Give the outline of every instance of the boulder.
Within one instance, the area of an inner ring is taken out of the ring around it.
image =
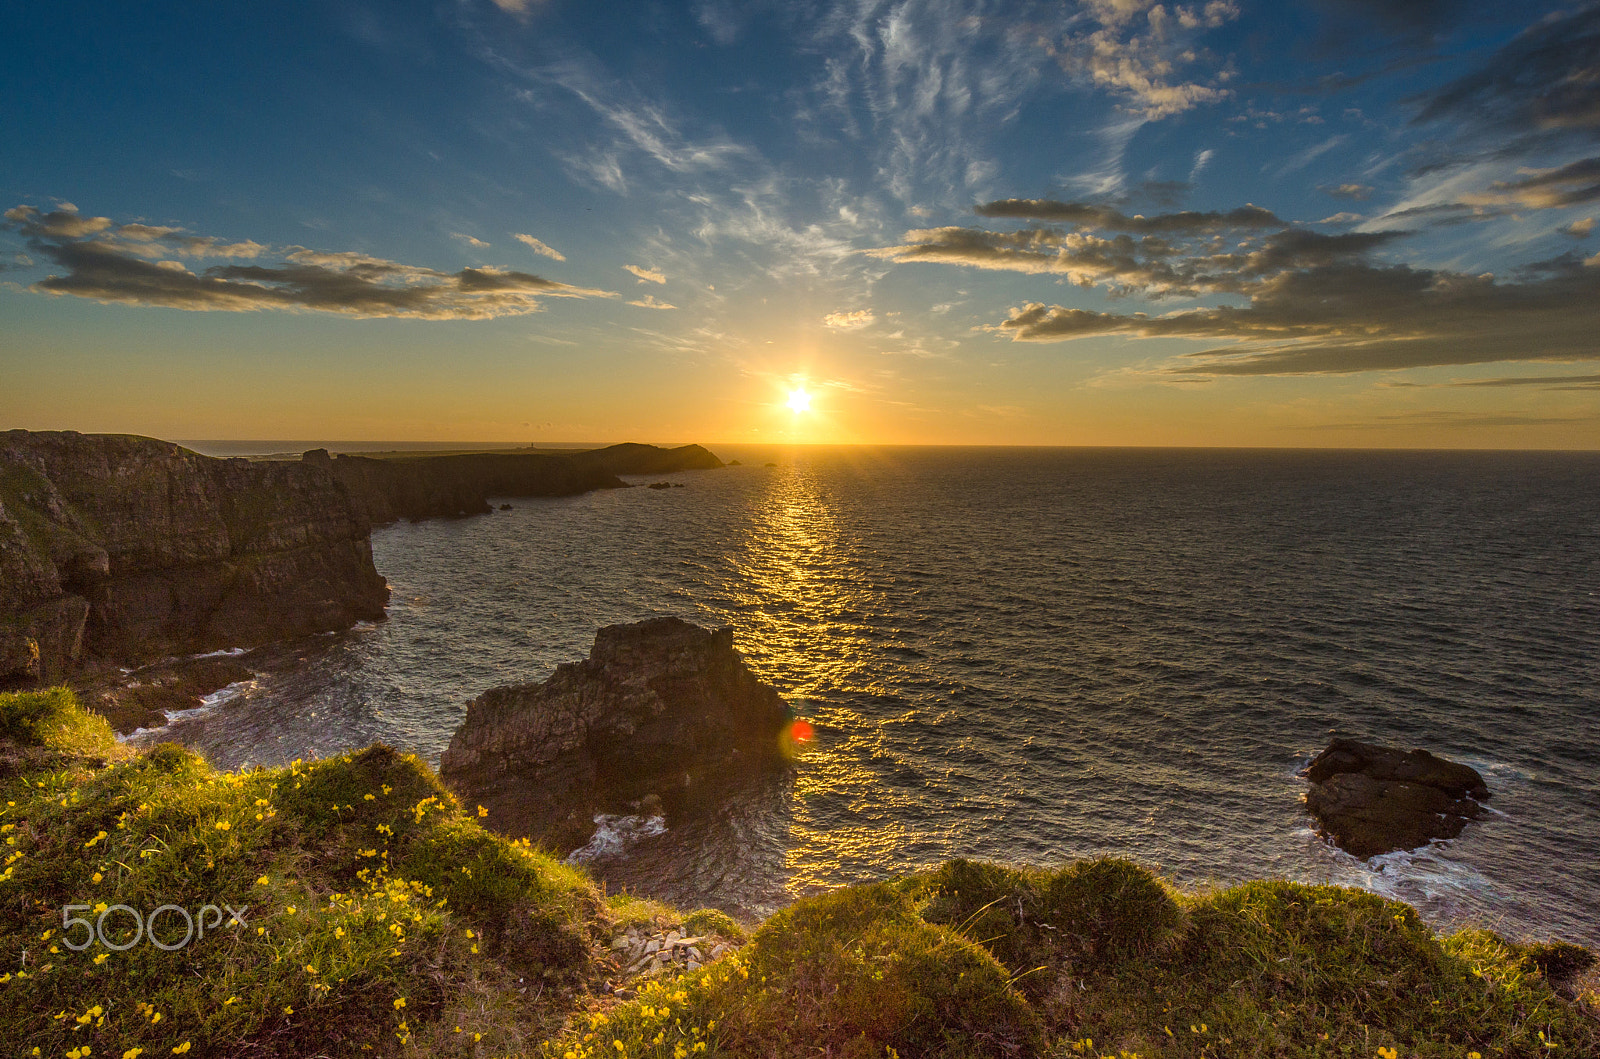
[[[1424,750],[1404,751],[1340,737],[1313,759],[1301,773],[1312,784],[1305,797],[1306,810],[1317,820],[1320,831],[1337,846],[1362,860],[1393,851],[1417,849],[1436,839],[1454,838],[1483,811],[1480,801],[1490,794],[1479,772],[1467,766],[1439,758]]]
[[[672,617],[599,629],[588,660],[560,665],[547,681],[490,689],[471,702],[440,763],[441,776],[469,806],[484,805],[494,827],[570,851],[588,841],[596,813],[620,811],[654,794],[669,816],[714,793],[732,779],[781,761],[780,735],[789,718],[786,704],[777,691],[757,678],[733,646],[731,629],[708,630]]]

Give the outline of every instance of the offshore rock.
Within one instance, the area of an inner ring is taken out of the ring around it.
[[[1395,851],[1419,848],[1436,839],[1454,838],[1483,811],[1479,802],[1490,794],[1480,774],[1468,766],[1441,759],[1424,750],[1406,751],[1340,738],[1312,760],[1302,773],[1312,784],[1305,797],[1306,810],[1317,819],[1322,833],[1338,846],[1361,860]]]
[[[615,811],[652,794],[659,795],[669,815],[721,787],[726,781],[781,759],[778,740],[787,720],[787,706],[776,690],[760,681],[733,647],[731,629],[708,630],[672,617],[599,629],[588,660],[561,665],[547,681],[491,689],[469,703],[466,718],[441,758],[440,775],[469,804],[488,808],[491,825],[505,833],[524,834],[564,850],[580,847],[589,838],[596,812]]]
[[[291,636],[347,628],[361,620],[382,620],[389,590],[372,565],[368,524],[327,469],[310,464],[211,459],[167,442],[142,437],[14,430],[0,434],[0,686],[59,681],[84,668],[137,665],[168,656],[258,644]]]

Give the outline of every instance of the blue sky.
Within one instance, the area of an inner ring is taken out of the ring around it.
[[[433,3],[63,5],[19,11],[1,45],[0,426],[128,431],[162,436],[454,440],[856,441],[909,443],[1600,446],[1600,235],[1600,7],[1411,1],[995,3],[912,0],[586,4],[558,0],[449,0]],[[789,409],[795,388],[812,394],[809,411]]]

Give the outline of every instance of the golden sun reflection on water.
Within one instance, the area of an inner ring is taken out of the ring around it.
[[[751,593],[740,608],[747,634],[741,632],[758,671],[779,676],[794,711],[815,724],[814,738],[801,749],[795,775],[790,840],[784,862],[790,891],[800,893],[893,860],[892,851],[903,848],[909,836],[893,801],[867,763],[882,753],[880,723],[845,704],[851,693],[880,694],[869,674],[883,670],[875,665],[879,636],[870,623],[888,604],[860,557],[860,543],[840,519],[826,488],[801,464],[774,469],[765,502],[754,506],[752,523],[736,563]]]

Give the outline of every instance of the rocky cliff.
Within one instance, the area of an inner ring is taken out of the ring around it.
[[[0,685],[58,681],[87,662],[133,665],[170,655],[254,644],[285,637],[348,627],[359,620],[383,618],[388,586],[374,568],[369,543],[370,524],[329,469],[308,463],[263,463],[209,458],[166,442],[141,437],[13,430],[0,434]]]
[[[588,660],[560,665],[547,681],[491,689],[474,700],[441,760],[441,777],[470,805],[485,805],[496,828],[569,849],[582,844],[593,829],[593,815],[655,794],[671,812],[699,790],[776,759],[789,711],[776,690],[757,679],[733,647],[731,629],[707,630],[673,617],[599,629]]]
[[[425,454],[378,458],[342,454],[331,458],[325,449],[306,452],[302,461],[328,471],[347,488],[361,515],[375,526],[398,520],[489,513],[488,497],[569,496],[595,489],[624,487],[618,475],[657,474],[683,470],[719,468],[722,462],[701,446],[691,445],[668,449],[639,444],[624,444],[596,450],[561,454],[512,452],[433,455]]]

